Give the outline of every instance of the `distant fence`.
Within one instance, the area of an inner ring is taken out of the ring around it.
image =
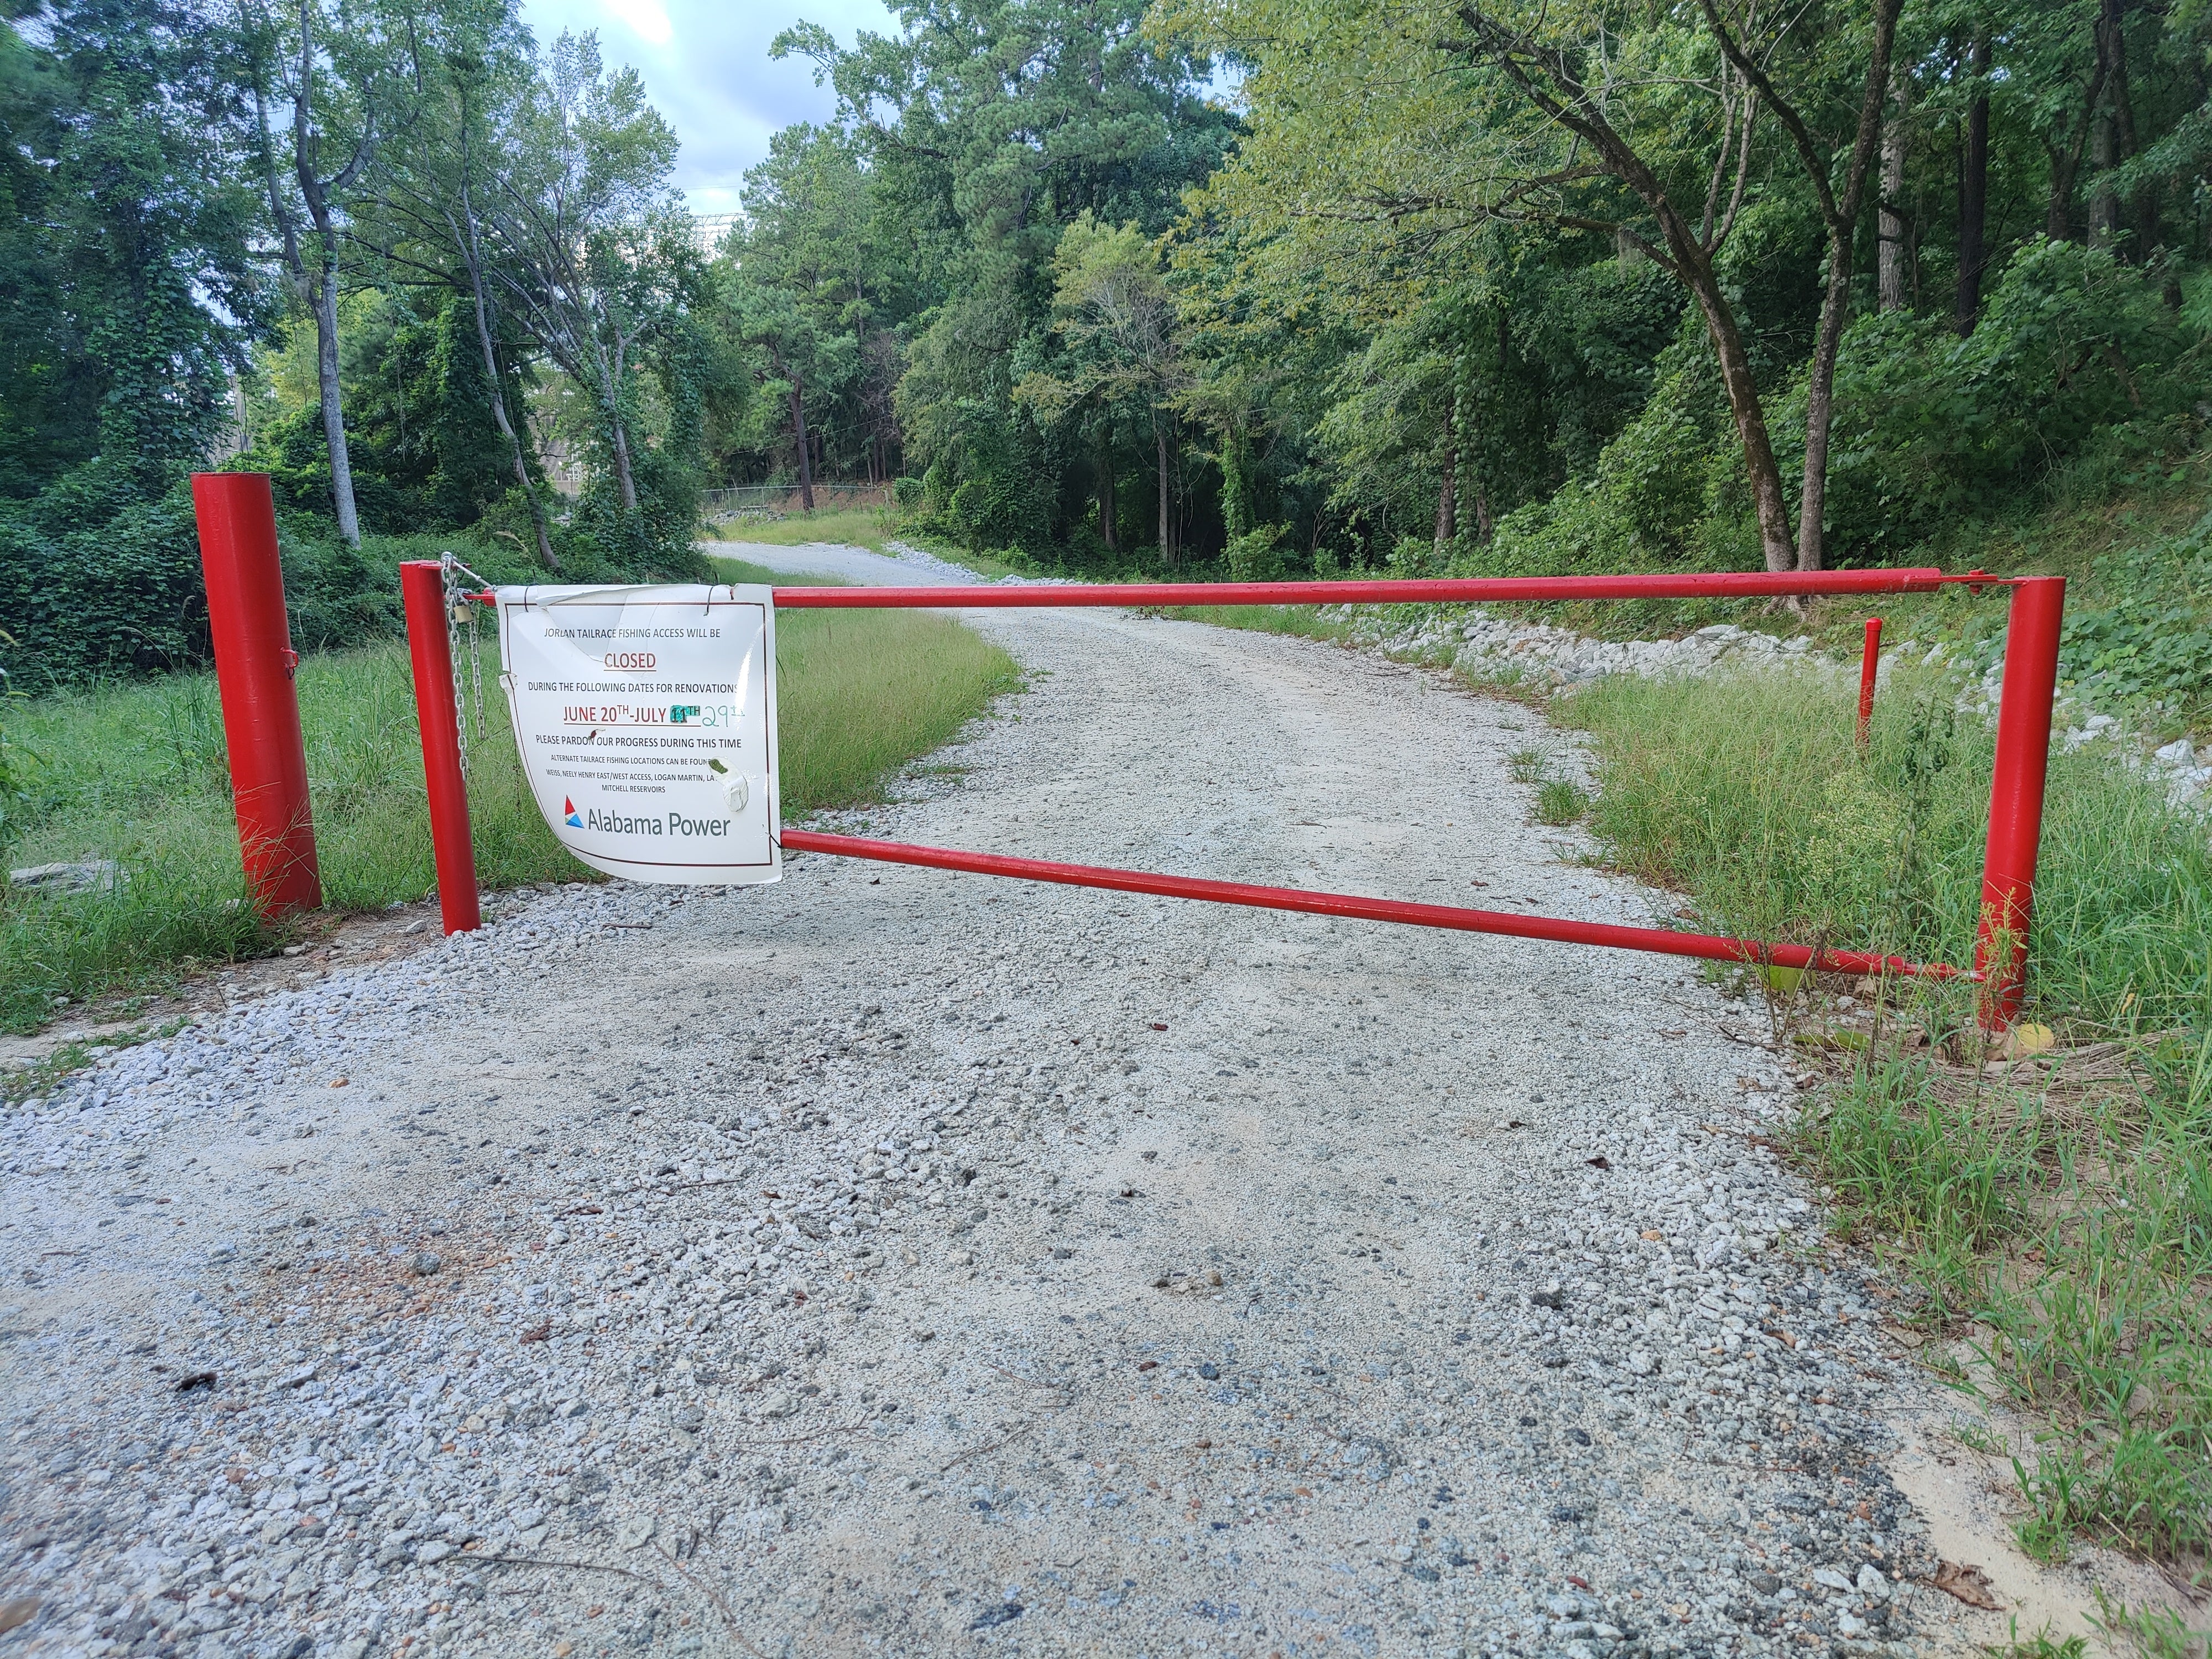
[[[797,484],[771,484],[710,489],[702,492],[702,514],[711,522],[742,517],[780,517],[805,511],[804,493]],[[811,487],[816,510],[890,506],[893,497],[890,483],[816,483]]]

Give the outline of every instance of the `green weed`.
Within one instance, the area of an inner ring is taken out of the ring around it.
[[[2016,1618],[2012,1623],[2010,1637],[2005,1643],[1990,1644],[1985,1650],[1998,1659],[2087,1659],[2087,1639],[2078,1635],[2056,1638],[2048,1626],[2024,1638],[2020,1635]]]
[[[1963,962],[1970,956],[1980,909],[1980,866],[1988,811],[1992,739],[1986,727],[1954,714],[1949,682],[1900,676],[1876,709],[1869,750],[1856,750],[1850,695],[1822,676],[1774,674],[1688,681],[1615,677],[1560,705],[1559,715],[1592,733],[1601,786],[1591,823],[1624,869],[1689,895],[1707,926],[1741,936],[1879,949],[1920,960]],[[2032,939],[2033,1018],[2117,1030],[2197,1024],[2212,1007],[2203,940],[2212,934],[2212,853],[2200,815],[2176,808],[2115,755],[2097,745],[2052,756]]]
[[[2212,866],[2203,816],[2172,805],[2155,784],[2094,748],[2051,757],[2026,1012],[2065,1038],[2053,1055],[1991,1075],[1971,984],[1884,983],[1876,1022],[1822,1030],[1819,986],[1791,987],[1814,1026],[1796,1035],[1839,1074],[1793,1129],[1793,1152],[1838,1194],[1838,1227],[1914,1281],[1922,1298],[1908,1317],[1965,1342],[1993,1389],[2046,1425],[2033,1453],[2014,1460],[2027,1512],[2016,1528],[2023,1549],[2058,1562],[2085,1536],[2161,1560],[2201,1564],[2212,1547],[2212,989],[2203,942],[2212,934]],[[1591,818],[1616,865],[1687,895],[1705,926],[1752,937],[1876,948],[1922,960],[1972,960],[1990,781],[1990,736],[1980,722],[1956,714],[1949,684],[1899,675],[1878,708],[1869,749],[1855,747],[1848,689],[1814,674],[1685,682],[1613,679],[1563,706],[1592,735],[1601,787]],[[1954,1342],[1937,1344],[1954,1386],[1969,1386]]]
[[[1979,1420],[1963,1420],[1953,1424],[1953,1437],[1963,1446],[1979,1454],[1993,1456],[2009,1455],[2009,1449],[2002,1437],[1986,1423]]]
[[[2145,1659],[2203,1659],[2208,1650],[2208,1632],[2190,1630],[2178,1612],[2172,1609],[2133,1608],[2109,1596],[2100,1585],[2092,1589],[2100,1610],[2089,1619],[2116,1650],[2124,1644]]]
[[[1536,796],[1536,816],[1540,823],[1553,826],[1561,826],[1579,821],[1590,807],[1591,799],[1584,790],[1569,779],[1548,779],[1539,785]]]

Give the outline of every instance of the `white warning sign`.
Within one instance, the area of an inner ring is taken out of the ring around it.
[[[757,884],[780,878],[773,601],[769,587],[720,586],[507,586],[496,591],[504,684],[525,773],[549,824],[568,850],[594,869],[635,880],[673,884]]]

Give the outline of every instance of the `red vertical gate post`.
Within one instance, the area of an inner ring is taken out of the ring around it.
[[[459,732],[443,569],[436,561],[408,561],[399,566],[416,697],[442,927],[447,934],[477,929],[481,917],[466,791],[461,765]]]
[[[295,676],[299,658],[291,651],[269,475],[241,473],[194,473],[191,483],[243,866],[255,906],[265,918],[321,907],[322,896]]]
[[[1983,976],[1980,1018],[1984,1030],[2001,1030],[2012,1024],[2021,1002],[2040,836],[2056,687],[2065,582],[2061,577],[2025,579],[2011,590],[1975,965]]]
[[[1881,642],[1883,627],[1882,620],[1879,617],[1868,618],[1865,625],[1856,727],[1856,742],[1862,751],[1869,747],[1870,735],[1870,722],[1876,689]]]

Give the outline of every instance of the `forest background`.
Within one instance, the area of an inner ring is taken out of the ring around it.
[[[1418,0],[917,0],[894,35],[842,42],[797,21],[773,50],[812,61],[837,113],[777,133],[726,235],[703,237],[670,182],[678,143],[632,71],[608,69],[591,36],[534,42],[505,0],[395,0],[216,9],[186,0],[11,0],[0,57],[0,656],[19,692],[202,661],[205,617],[184,474],[211,459],[274,475],[299,643],[343,644],[396,628],[396,560],[450,545],[489,574],[696,574],[700,492],[716,484],[867,480],[892,491],[913,528],[1012,566],[1109,575],[1209,566],[1236,577],[1967,562],[2054,508],[2156,500],[2166,530],[2134,538],[2069,634],[2070,670],[2197,704],[2212,685],[2212,532],[2201,512],[2212,195],[2204,0],[1847,0],[1444,3]]]

